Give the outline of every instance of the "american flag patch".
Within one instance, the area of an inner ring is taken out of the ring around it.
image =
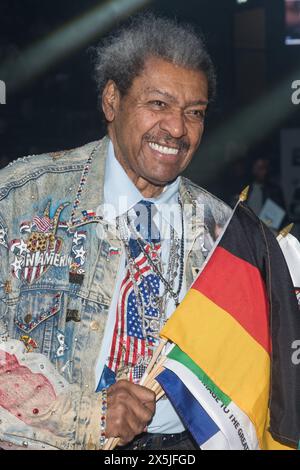
[[[35,216],[33,219],[33,223],[37,228],[39,232],[43,232],[43,233],[51,231],[53,229],[53,225],[50,219],[47,217],[46,216],[42,217]]]

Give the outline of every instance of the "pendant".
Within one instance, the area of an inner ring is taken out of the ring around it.
[[[154,296],[152,293],[150,296],[150,306],[153,308],[157,309],[159,307],[160,299],[158,296]]]
[[[150,321],[150,327],[153,333],[159,333],[160,329],[160,321],[156,319],[154,319]]]

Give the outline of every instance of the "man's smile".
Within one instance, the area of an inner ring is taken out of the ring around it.
[[[162,154],[169,155],[177,155],[179,152],[179,148],[172,147],[164,145],[160,145],[154,142],[149,142],[149,146],[151,149],[156,151]]]

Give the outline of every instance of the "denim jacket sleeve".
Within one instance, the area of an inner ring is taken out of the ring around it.
[[[58,373],[45,356],[35,353],[26,353],[22,343],[16,340],[8,339],[0,343],[0,399],[1,403],[0,414],[0,440],[7,444],[25,447],[31,449],[53,448],[64,449],[99,449],[100,425],[101,394],[92,393],[92,395],[81,390],[77,384],[69,385]]]
[[[22,343],[16,340],[8,339],[0,343],[0,397],[1,402],[0,415],[0,440],[4,443],[19,447],[20,446],[32,449],[52,448],[65,449],[99,449],[101,394],[90,394],[83,391],[75,384],[70,385],[59,375],[53,366],[45,356],[35,353],[26,353]]]
[[[100,427],[101,394],[83,390],[76,384],[71,385],[60,375],[46,356],[32,352],[28,353],[21,341],[9,338],[6,326],[8,322],[9,309],[2,300],[0,304],[0,326],[1,330],[0,353],[0,440],[11,445],[27,447],[33,449],[45,448],[74,449],[99,449]],[[4,267],[2,256],[0,270],[2,275]]]
[[[8,231],[11,225],[11,213],[9,205],[2,201],[0,215],[0,447],[21,447],[31,449],[53,448],[64,449],[99,449],[101,406],[101,394],[90,390],[81,388],[78,384],[70,384],[60,375],[51,362],[44,354],[27,351],[23,342],[10,336],[10,326],[14,319],[14,309],[20,294],[17,281],[11,274],[11,269],[12,260],[8,238]]]

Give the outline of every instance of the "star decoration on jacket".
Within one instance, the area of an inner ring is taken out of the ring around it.
[[[73,240],[74,245],[77,245],[81,243],[86,237],[86,235],[82,233],[75,232],[73,239]]]
[[[28,253],[29,249],[28,251],[27,245],[22,238],[21,241],[18,247],[18,248],[20,251],[20,253],[18,254],[22,255],[24,253]]]
[[[23,262],[23,258],[20,258],[16,257],[14,263],[12,263],[12,266],[18,278],[18,273],[22,268]]]
[[[80,265],[83,265],[85,261],[86,252],[82,246],[80,249],[74,250],[75,255],[75,259],[80,258]]]

